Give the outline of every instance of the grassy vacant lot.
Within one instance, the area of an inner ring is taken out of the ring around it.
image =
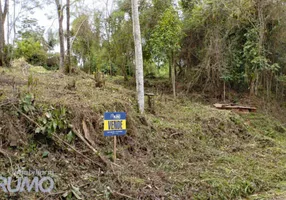
[[[11,176],[16,169],[53,171],[55,184],[53,194],[29,193],[8,194],[0,193],[2,199],[125,199],[284,199],[286,188],[286,126],[277,119],[260,111],[252,114],[239,114],[228,111],[216,110],[210,105],[194,102],[183,96],[175,100],[169,95],[157,90],[158,94],[155,98],[155,110],[140,117],[136,111],[135,88],[126,87],[118,78],[108,78],[104,88],[96,88],[92,77],[80,72],[75,75],[67,76],[57,72],[48,72],[39,67],[30,69],[30,73],[24,74],[18,67],[20,63],[16,63],[12,69],[0,69],[0,137],[1,141],[0,174],[4,176]],[[103,115],[104,111],[127,111],[128,134],[118,139],[118,159],[114,165],[112,161],[113,139],[103,137]],[[99,152],[95,153],[82,141],[77,134],[81,135]],[[152,87],[146,89],[152,91]]]

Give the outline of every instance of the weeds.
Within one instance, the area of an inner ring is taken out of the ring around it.
[[[59,132],[63,132],[68,133],[69,142],[72,139],[73,135],[71,130],[72,126],[69,122],[68,119],[67,115],[69,114],[65,107],[53,108],[55,107],[51,106],[49,108],[44,110],[42,115],[38,117],[37,121],[40,126],[36,128],[35,133],[40,133],[47,134],[50,136],[54,133]]]
[[[126,195],[138,199],[232,199],[249,198],[252,194],[258,200],[261,192],[285,190],[286,176],[286,141],[285,126],[272,117],[258,113],[247,115],[240,115],[227,111],[221,111],[215,110],[208,106],[182,99],[174,101],[166,95],[156,96],[156,114],[147,113],[143,119],[136,112],[134,93],[124,87],[107,82],[104,89],[97,89],[93,87],[93,80],[88,77],[83,78],[73,77],[62,77],[58,74],[54,73],[43,76],[35,74],[41,82],[33,88],[37,95],[37,99],[31,94],[23,95],[19,103],[14,106],[38,124],[32,124],[22,115],[14,116],[6,104],[0,108],[2,112],[0,124],[0,129],[9,135],[13,132],[40,135],[48,138],[52,135],[62,138],[61,146],[51,146],[48,142],[39,143],[33,138],[25,145],[27,151],[16,150],[21,153],[21,158],[13,161],[20,166],[35,167],[35,163],[43,168],[47,167],[53,169],[57,175],[57,192],[65,191],[66,199],[75,197],[71,187],[63,187],[71,184],[89,199],[124,199],[120,194]],[[102,114],[106,111],[127,111],[128,134],[118,139],[118,163],[111,168],[99,168],[91,162],[97,159],[79,140],[75,140],[72,128],[82,133],[82,122],[85,121],[94,141],[94,147],[108,157],[112,151],[112,140],[102,137]],[[75,78],[77,82],[76,90],[71,91],[64,88],[67,82]],[[6,160],[1,160],[1,167],[4,171],[11,164]],[[72,147],[79,149],[81,155],[72,153]],[[65,142],[73,143],[73,146],[65,146]],[[7,116],[13,116],[13,122],[9,121]],[[79,187],[79,185],[88,183],[87,187]],[[8,143],[1,136],[4,145]],[[18,127],[17,131],[11,127]],[[64,198],[61,194],[58,198]],[[54,195],[50,199],[56,199]]]

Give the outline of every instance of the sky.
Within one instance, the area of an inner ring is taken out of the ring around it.
[[[33,15],[32,16],[38,20],[39,24],[43,26],[47,29],[51,28],[54,30],[56,30],[58,26],[56,8],[55,4],[51,4],[50,6],[45,6],[45,8],[41,10],[42,9],[37,9],[35,10],[35,14]],[[86,8],[94,10],[101,10],[105,9],[105,1],[107,1],[111,2],[113,0],[82,0],[80,6],[83,6],[81,7]],[[76,12],[75,8],[71,7],[71,12]],[[48,19],[48,15],[52,17],[52,19]],[[66,23],[63,23],[65,30]],[[72,23],[72,18],[71,21]]]

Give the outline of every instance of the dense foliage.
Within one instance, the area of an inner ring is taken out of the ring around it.
[[[285,3],[281,0],[205,0],[201,1],[195,0],[141,0],[139,5],[145,75],[149,77],[171,77],[171,68],[175,71],[176,81],[184,85],[185,92],[202,91],[218,97],[222,96],[223,90],[241,92],[248,92],[252,95],[265,95],[269,98],[274,96],[282,100],[284,96],[286,55],[285,57],[286,27]],[[134,45],[132,31],[132,20],[130,0],[116,0],[111,8],[105,6],[100,10],[88,8],[83,8],[79,0],[71,6],[76,10],[71,19],[71,48],[73,59],[77,61],[72,64],[79,67],[88,73],[99,71],[112,75],[123,75],[126,81],[131,76],[135,76],[134,57]],[[45,30],[37,24],[37,20],[27,17],[23,19],[13,48],[15,57],[23,57],[30,63],[54,68],[58,67],[59,56],[52,53],[59,39],[52,30]]]
[[[224,1],[209,0],[207,1],[193,1],[193,3],[185,3],[188,1],[182,1],[182,6],[184,18],[184,30],[187,35],[182,39],[183,47],[179,59],[182,60],[188,70],[192,74],[198,74],[198,78],[188,79],[193,85],[202,84],[208,89],[215,87],[216,90],[221,91],[222,83],[227,82],[232,89],[250,91],[250,94],[257,94],[266,90],[268,95],[270,90],[280,93],[283,86],[279,78],[283,73],[284,70],[285,54],[283,50],[285,23],[282,21],[285,16],[282,11],[285,7],[283,1],[263,0]]]
[[[185,1],[141,0],[140,5],[140,15],[144,61],[145,75],[160,76],[168,76],[171,66],[175,66],[175,72],[178,79],[185,84],[187,92],[196,90],[208,92],[218,97],[223,94],[223,84],[230,90],[248,92],[252,95],[265,94],[269,97],[275,92],[280,99],[284,96],[284,76],[285,52],[284,47],[285,39],[285,16],[283,10],[285,6],[282,0],[237,0],[231,1],[223,0]],[[95,11],[92,17],[86,13],[77,17],[73,23],[73,33],[76,38],[73,47],[73,51],[82,63],[90,72],[100,70],[106,73],[123,75],[126,79],[134,74],[133,59],[134,59],[130,2],[126,0],[117,1],[112,11],[108,15],[104,12]]]

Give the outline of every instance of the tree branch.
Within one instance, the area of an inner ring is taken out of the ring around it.
[[[87,19],[87,18],[83,20],[80,25],[77,31],[74,36],[74,37],[71,42],[71,47],[70,48],[72,49],[73,44],[78,34],[80,29],[83,24]]]

